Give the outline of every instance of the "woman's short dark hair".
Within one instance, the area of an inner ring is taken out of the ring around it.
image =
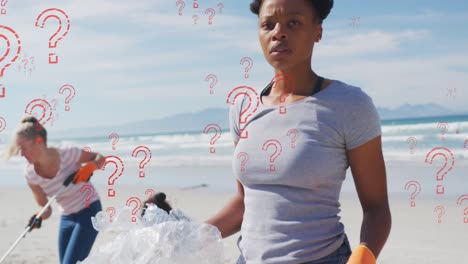
[[[326,19],[330,12],[333,7],[333,0],[306,0],[306,2],[310,4],[316,11],[318,16],[317,17],[319,23],[321,23]],[[260,9],[264,0],[253,0],[253,1],[250,5],[250,9],[252,13],[256,14],[258,17],[260,10]]]

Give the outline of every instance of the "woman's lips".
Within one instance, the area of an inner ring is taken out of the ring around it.
[[[276,49],[271,52],[272,57],[273,56],[282,56],[287,55],[291,53],[291,50],[289,49]]]

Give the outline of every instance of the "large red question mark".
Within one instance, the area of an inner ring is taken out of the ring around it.
[[[240,134],[240,138],[248,138],[248,132],[244,128],[247,122],[247,120],[252,114],[256,112],[259,106],[259,96],[257,92],[252,87],[244,86],[240,86],[235,88],[229,93],[227,98],[226,103],[234,105],[236,101],[239,96],[243,96],[247,98],[249,102],[246,108],[240,113],[239,118]]]
[[[417,139],[414,137],[410,137],[405,141],[408,142],[410,145],[410,154],[414,154],[414,149],[417,144]]]
[[[139,146],[135,148],[132,153],[132,157],[137,157],[140,152],[142,152],[145,154],[144,158],[140,161],[139,166],[140,169],[139,176],[141,178],[145,177],[144,166],[151,160],[152,156],[152,154],[149,148],[145,146]]]
[[[3,78],[5,70],[13,63],[17,60],[21,51],[21,41],[16,31],[9,27],[8,26],[0,25],[0,41],[6,41],[6,50],[4,54],[0,54],[0,78]],[[5,89],[4,85],[0,83],[1,92],[0,97],[1,98],[5,97]]]
[[[86,191],[88,191],[86,197],[86,208],[89,208],[89,202],[90,198],[94,195],[94,190],[91,185],[87,184],[83,185],[80,189],[81,194],[82,193]]]
[[[112,142],[112,149],[115,150],[116,148],[116,146],[115,146],[118,141],[119,141],[119,137],[117,133],[111,133],[108,138],[111,139],[115,139]]]
[[[185,6],[185,5],[184,1],[180,0],[179,0],[176,2],[176,6],[179,6],[180,3],[181,6],[179,8],[179,16],[183,15],[182,14],[182,11]]]
[[[277,84],[282,81],[285,82],[285,88],[282,92],[280,96],[280,103],[284,103],[285,102],[287,97],[293,92],[295,86],[292,77],[291,77],[287,74],[276,74],[270,82],[274,82],[273,87],[276,87]],[[280,114],[284,114],[287,112],[286,109],[285,105],[281,105],[279,109],[280,113]]]
[[[468,195],[466,194],[462,195],[457,199],[457,204],[460,205],[461,205],[464,200],[468,200]],[[465,207],[464,210],[464,223],[467,224],[468,224],[468,207]]]
[[[108,163],[112,163],[115,165],[115,169],[113,173],[108,177],[108,187],[109,185],[108,193],[108,197],[115,197],[115,190],[111,188],[110,187],[114,185],[115,181],[123,174],[124,170],[124,164],[122,160],[118,157],[116,156],[108,156],[104,159],[105,161],[103,165],[102,164],[101,170],[105,170],[105,168]]]
[[[71,99],[76,96],[76,91],[74,87],[71,85],[67,84],[60,87],[59,92],[60,94],[64,94],[65,91],[69,91],[69,93],[68,95],[65,99],[65,111],[69,111],[70,109],[69,104]]]
[[[448,124],[445,122],[439,122],[437,126],[437,128],[439,128],[443,127],[442,132],[441,130],[442,137],[441,135],[441,140],[445,140],[445,134],[448,130]]]
[[[270,160],[269,158],[270,163],[273,163],[280,154],[281,154],[282,150],[282,146],[280,142],[278,140],[274,139],[270,139],[266,141],[265,141],[262,147],[262,150],[267,151],[267,149],[271,146],[272,146],[276,149],[275,150],[270,156]],[[276,169],[274,165],[273,164],[270,164],[270,172],[276,171]]]
[[[107,213],[111,212],[109,215],[109,222],[112,222],[113,221],[112,217],[115,215],[116,211],[114,207],[108,207],[106,210]]]
[[[205,81],[212,80],[212,82],[210,84],[210,94],[213,94],[214,92],[213,87],[214,89],[214,87],[217,83],[218,82],[217,79],[216,75],[212,74],[210,74],[206,76]]]
[[[245,152],[241,152],[237,155],[237,159],[240,159],[241,161],[241,172],[245,172],[245,166],[248,160],[248,154]]]
[[[445,207],[443,206],[436,206],[434,210],[434,213],[436,213],[437,211],[438,215],[437,213],[438,219],[438,223],[441,223],[441,219],[444,214],[445,216]]]
[[[215,131],[215,135],[211,138],[210,143],[211,147],[210,148],[210,153],[215,153],[215,149],[214,146],[216,142],[221,136],[221,129],[219,125],[215,124],[209,124],[204,128],[203,132],[204,134],[208,134],[209,130],[214,129]]]
[[[44,126],[47,122],[51,120],[53,113],[52,107],[47,100],[43,99],[33,99],[33,100],[29,102],[25,109],[25,113],[32,115],[35,108],[39,108],[42,109],[42,115],[39,119],[38,121]]]
[[[249,76],[248,71],[252,68],[253,64],[253,60],[249,57],[245,57],[241,59],[240,64],[242,65],[246,62],[248,62],[247,67],[245,69],[245,78],[248,78]]]
[[[295,144],[294,144],[297,139],[297,138],[299,134],[298,130],[293,128],[294,129],[290,129],[287,133],[287,136],[290,136],[290,134],[294,134],[293,138],[291,140],[291,148],[295,148]]]
[[[411,201],[410,205],[411,207],[415,207],[415,201],[414,201],[416,196],[418,195],[421,190],[421,186],[420,186],[419,182],[415,181],[408,181],[405,186],[405,189],[408,190],[412,186],[416,187],[415,188],[411,195]]]
[[[207,14],[208,15],[209,13],[209,25],[212,25],[212,19],[213,19],[215,15],[215,10],[213,8],[209,8],[205,10],[205,14]]]
[[[135,206],[132,211],[132,222],[136,222],[136,218],[135,216],[139,209],[140,210],[142,206],[142,203],[140,199],[136,197],[132,197],[127,200],[126,205],[129,206],[133,203],[135,203]]]
[[[55,52],[51,52],[57,47],[58,42],[64,38],[68,33],[70,29],[70,20],[67,14],[63,10],[56,8],[49,8],[40,13],[36,19],[36,27],[44,28],[46,22],[49,18],[53,18],[58,19],[59,27],[55,33],[49,38],[49,42],[48,44],[51,51],[49,54],[49,64],[58,64],[58,57]]]
[[[444,186],[442,185],[442,181],[443,181],[446,174],[451,171],[454,166],[455,162],[455,158],[452,152],[448,149],[444,147],[436,147],[427,153],[425,160],[425,164],[426,163],[432,164],[433,161],[436,156],[440,156],[444,157],[445,161],[445,163],[443,167],[438,171],[437,170],[436,178],[438,182],[440,182],[437,186],[436,193],[439,194],[444,194]],[[447,171],[443,172],[446,167],[449,164],[450,167],[447,168]],[[450,165],[449,162],[449,157],[450,159]]]

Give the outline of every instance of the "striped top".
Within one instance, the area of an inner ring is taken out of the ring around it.
[[[55,195],[61,188],[65,180],[69,175],[78,170],[80,164],[78,164],[81,155],[81,151],[78,147],[60,145],[56,147],[60,155],[60,167],[55,177],[48,179],[40,176],[35,172],[33,164],[28,164],[25,169],[25,175],[27,182],[33,185],[38,185],[48,197]],[[66,187],[65,191],[56,198],[56,201],[59,205],[59,209],[66,215],[72,214],[80,211],[95,201],[99,200],[99,196],[93,185],[89,182],[76,184],[71,183]]]

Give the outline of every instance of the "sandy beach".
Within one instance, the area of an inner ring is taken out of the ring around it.
[[[463,224],[463,207],[455,203],[456,197],[444,196],[443,201],[438,198],[422,197],[417,201],[416,207],[410,207],[408,198],[398,194],[390,194],[390,199],[393,218],[393,224],[391,234],[385,247],[378,259],[378,263],[400,263],[404,264],[425,263],[448,263],[459,264],[468,263],[468,253],[465,242],[468,238],[468,224]],[[38,209],[28,188],[13,187],[15,188],[2,188],[0,192],[0,205],[3,209],[0,218],[0,250],[2,255],[13,241],[19,236],[31,214]],[[59,219],[59,212],[56,204],[54,204],[52,217],[43,223],[43,227],[27,235],[10,255],[5,263],[58,263],[57,242]],[[195,220],[203,221],[218,211],[232,197],[233,192],[211,190],[207,187],[186,190],[165,188],[157,191],[162,191],[166,193],[169,201],[175,208],[179,208]],[[341,196],[342,211],[341,216],[352,247],[358,244],[362,216],[357,196],[349,194]],[[143,186],[128,187],[120,187],[119,196],[111,199],[105,196],[105,192],[100,191],[103,207],[124,205],[127,198],[146,191]],[[235,243],[237,239],[238,233],[228,238],[224,239],[225,263],[234,263],[239,253]],[[112,240],[113,233],[100,233],[92,250]],[[437,223],[438,218],[433,209],[440,201],[445,203],[446,214],[441,217],[441,223]],[[146,198],[142,194],[141,199]]]

